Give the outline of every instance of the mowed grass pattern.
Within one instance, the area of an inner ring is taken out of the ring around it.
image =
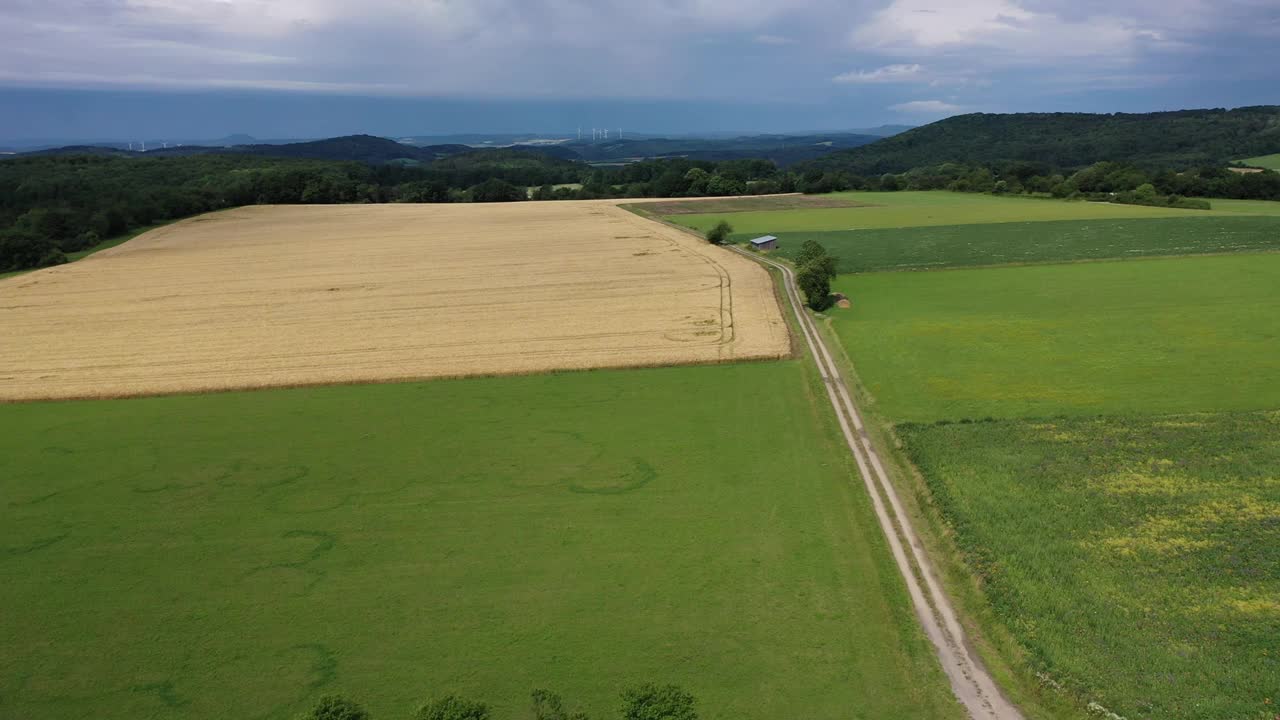
[[[1029,222],[959,225],[932,227],[798,233],[780,233],[777,254],[792,260],[805,241],[816,240],[838,259],[841,273],[912,269],[917,270],[970,266],[1041,263],[1120,258],[1126,259],[1159,256],[1280,250],[1280,217],[1248,216],[1198,216],[1183,218]],[[734,241],[748,240],[750,235],[736,234]]]
[[[901,426],[900,434],[950,521],[997,612],[1029,652],[1034,666],[1086,702],[1096,701],[1129,720],[1272,718],[1280,696],[1280,493],[1280,412],[1263,413]]]
[[[852,309],[832,311],[836,330],[882,414],[895,422],[969,418],[1267,409],[1280,407],[1280,279],[1280,254],[1157,259],[1122,263],[1093,263],[915,273],[880,273],[840,277],[833,287],[851,297]]]
[[[670,221],[704,232],[722,220],[730,222],[736,233],[756,235],[767,233],[831,231],[1007,222],[1036,222],[1062,220],[1096,220],[1133,218],[1210,216],[1227,212],[1223,210],[1201,211],[1089,202],[1070,202],[1058,200],[935,191],[905,191],[901,192],[865,192],[843,193],[836,195],[871,206],[862,207],[676,215],[669,217]],[[1269,203],[1279,209],[1280,203]]]
[[[365,702],[378,718],[407,717],[418,701],[452,691],[492,702],[497,719],[524,717],[531,688],[551,687],[599,718],[615,714],[619,689],[640,681],[677,682],[697,695],[702,718],[957,718],[961,715],[911,612],[868,505],[809,368],[796,360],[761,364],[582,373],[121,400],[0,406],[0,648],[0,715],[34,720],[75,717],[186,718],[288,718],[323,693],[342,692]]]

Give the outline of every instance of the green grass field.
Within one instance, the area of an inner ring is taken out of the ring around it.
[[[1181,218],[1222,214],[1222,210],[1203,211],[1083,202],[936,191],[906,191],[902,192],[863,192],[841,193],[834,196],[873,206],[861,207],[675,215],[668,220],[704,232],[723,219],[729,221],[737,234],[757,236],[766,233],[837,231],[865,229],[1065,220],[1091,220],[1166,217]],[[1279,213],[1280,203],[1270,203]]]
[[[778,254],[791,260],[806,240],[816,240],[840,260],[840,272],[859,272],[1026,263],[1066,262],[1079,260],[1280,250],[1280,217],[1235,215],[1113,220],[1088,220],[977,224],[930,227],[798,233],[779,233]],[[745,241],[750,234],[735,234],[732,240]]]
[[[1261,413],[903,426],[899,432],[952,523],[997,612],[1029,652],[1033,665],[1085,702],[1096,701],[1129,720],[1273,718],[1280,697],[1280,412]]]
[[[522,717],[532,688],[553,688],[597,718],[614,716],[621,687],[642,681],[677,682],[698,696],[703,718],[961,718],[916,620],[808,365],[789,362],[585,373],[107,401],[0,405],[0,609],[0,716],[32,720],[75,717],[184,718],[288,718],[322,693],[343,692],[367,704],[377,718],[407,717],[420,700],[454,691],[491,702],[498,720]]]
[[[1280,153],[1269,155],[1256,157],[1245,159],[1241,161],[1250,166],[1268,168],[1268,169],[1280,171]]]
[[[1000,623],[1024,651],[1008,655],[1028,683],[1059,687],[1081,710],[1094,701],[1130,720],[1268,718],[1280,702],[1280,526],[1280,302],[1280,254],[1255,252],[1280,248],[1280,203],[1214,199],[1211,212],[1168,210],[940,193],[851,194],[886,207],[732,214],[737,239],[769,231],[780,236],[779,256],[788,257],[808,238],[817,239],[845,263],[833,289],[848,294],[853,306],[828,313],[867,393],[871,416],[895,426]],[[704,229],[720,217],[686,215],[669,219]],[[878,272],[1008,264],[1014,266],[922,272]],[[1132,262],[1040,263],[1136,257]]]
[[[1157,259],[1120,263],[1092,263],[914,273],[877,273],[839,277],[834,287],[851,298],[852,309],[833,311],[835,328],[882,414],[895,421],[1148,412],[1161,413],[1280,408],[1280,284],[1280,254]]]

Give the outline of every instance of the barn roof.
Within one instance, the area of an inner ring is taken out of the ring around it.
[[[750,241],[753,244],[764,244],[768,242],[775,241],[777,240],[776,236],[769,235],[765,235],[754,239]]]

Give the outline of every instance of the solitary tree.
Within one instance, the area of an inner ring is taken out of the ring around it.
[[[623,694],[623,720],[697,720],[697,714],[694,708],[696,698],[676,685],[659,686],[649,683],[625,690]]]
[[[732,225],[725,221],[721,221],[707,233],[706,237],[709,242],[714,245],[720,245],[726,242],[733,231]]]
[[[822,266],[818,263],[810,263],[799,268],[796,275],[796,281],[804,295],[809,306],[816,311],[822,311],[831,305],[830,277]]]
[[[803,243],[795,259],[797,267],[796,281],[805,296],[806,302],[812,309],[822,311],[831,305],[830,282],[836,275],[837,260],[827,252],[824,246],[812,239]]]

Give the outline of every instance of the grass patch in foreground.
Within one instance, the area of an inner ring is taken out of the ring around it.
[[[1280,470],[1280,412],[1115,419],[1086,419],[899,426],[899,433],[927,481],[999,615],[1029,653],[1034,665],[1085,702],[1096,701],[1129,720],[1267,718],[1275,714],[1280,664]]]
[[[454,691],[491,702],[498,720],[523,717],[531,688],[551,687],[596,717],[612,716],[621,687],[644,681],[680,683],[697,696],[702,718],[956,718],[961,716],[915,618],[808,365],[787,362],[584,373],[108,401],[0,405],[0,491],[0,696],[5,714],[32,720],[86,716],[149,718],[290,717],[322,693],[341,692],[365,703],[377,718],[404,717],[422,699]]]
[[[1200,216],[1195,217],[979,224],[934,227],[797,233],[780,233],[777,253],[791,260],[806,240],[818,241],[840,260],[840,272],[859,272],[1066,261],[1157,256],[1280,250],[1280,217],[1227,216]],[[750,239],[750,234],[734,234],[735,242]]]
[[[1144,412],[1162,413],[1280,408],[1280,276],[1280,253],[925,272],[877,273],[839,277],[833,288],[851,297],[852,309],[832,311],[834,326],[866,387],[879,404],[878,412],[894,421]]]
[[[668,218],[673,222],[704,232],[723,219],[729,221],[737,233],[755,236],[766,233],[829,231],[970,224],[1166,217],[1185,218],[1218,214],[1216,210],[1203,211],[1098,203],[937,191],[906,191],[902,192],[863,192],[841,193],[830,196],[868,205],[860,207],[675,215]]]

